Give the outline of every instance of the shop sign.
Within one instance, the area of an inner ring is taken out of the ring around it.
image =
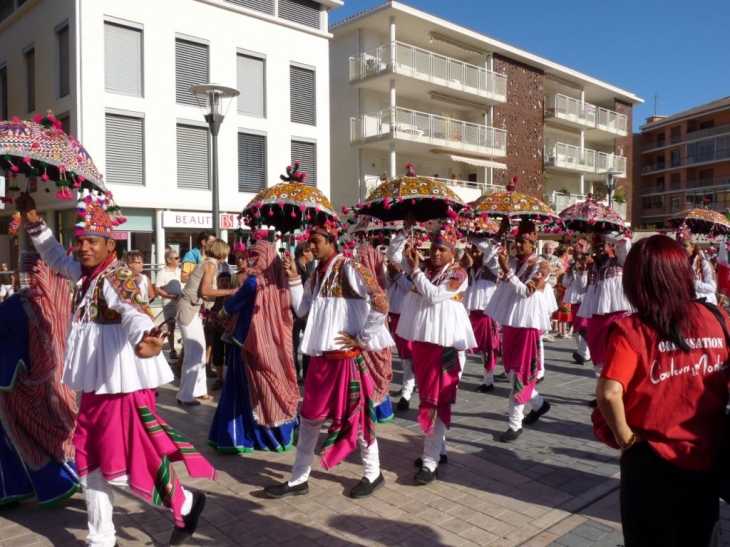
[[[113,239],[116,240],[127,240],[128,238],[128,232],[124,231],[117,231],[113,232]]]
[[[163,228],[182,228],[199,229],[212,228],[212,214],[208,213],[202,213],[175,211],[163,211]],[[220,214],[220,229],[235,229],[237,225],[236,215],[228,213]]]

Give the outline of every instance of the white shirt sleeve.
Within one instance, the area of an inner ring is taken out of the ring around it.
[[[299,277],[290,281],[289,289],[293,308],[296,315],[300,318],[305,317],[309,312],[313,298],[311,287],[311,279],[309,279],[304,283],[302,283]],[[291,281],[295,281],[295,284],[291,285]]]
[[[405,230],[400,230],[392,239],[390,244],[386,252],[386,256],[389,261],[400,266],[404,272],[409,273],[411,271],[408,262],[404,256],[404,250],[407,242],[408,236]]]
[[[40,254],[44,262],[52,269],[73,282],[78,282],[82,275],[81,264],[75,259],[66,255],[65,249],[56,239],[53,234],[44,221],[39,222],[39,223],[26,227],[35,248]]]
[[[707,259],[702,259],[702,268],[703,280],[695,280],[695,288],[697,292],[706,294],[715,293],[717,289],[717,285],[712,266]]]
[[[452,289],[449,284],[451,278],[448,276],[438,285],[434,285],[427,277],[425,273],[419,269],[415,269],[412,274],[412,282],[416,287],[420,295],[432,304],[437,304],[449,300],[460,293],[466,291],[468,284],[468,278],[467,276],[458,288]]]

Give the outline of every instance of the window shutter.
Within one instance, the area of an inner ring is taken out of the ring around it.
[[[263,59],[241,54],[237,55],[237,86],[240,93],[238,97],[238,114],[260,118],[265,118],[265,62]]]
[[[210,161],[208,141],[208,129],[194,126],[177,125],[177,184],[178,188],[210,190],[209,178],[209,169]]]
[[[31,49],[25,54],[26,70],[26,91],[27,95],[26,99],[27,107],[27,111],[31,112],[35,110],[35,49]]]
[[[70,61],[69,38],[69,27],[66,26],[58,32],[59,76],[59,96],[64,97],[70,93]]]
[[[238,133],[238,188],[239,192],[247,192],[256,193],[266,188],[266,136],[243,133]]]
[[[180,39],[176,39],[176,99],[177,103],[199,106],[194,94],[189,91],[189,86],[208,83],[209,79],[209,54],[207,45],[188,41]]]
[[[60,117],[59,120],[61,123],[61,129],[68,135],[72,134],[71,133],[71,123],[70,114],[65,114]]]
[[[12,14],[14,10],[14,4],[13,0],[0,0],[0,21],[2,21]]]
[[[300,161],[299,171],[307,173],[306,184],[308,186],[316,187],[316,143],[291,140],[291,146],[292,166],[295,161]]]
[[[316,125],[315,77],[315,71],[291,65],[290,70],[291,119],[292,122],[310,125]]]
[[[320,4],[312,0],[279,0],[279,11],[278,13],[280,18],[299,23],[316,29],[320,29]]]
[[[144,118],[106,114],[106,164],[105,181],[112,184],[144,185]]]
[[[274,0],[225,0],[226,2],[246,8],[257,11],[265,13],[274,16]]]
[[[142,85],[142,34],[140,30],[105,22],[105,91],[112,93],[141,97],[143,92]]]

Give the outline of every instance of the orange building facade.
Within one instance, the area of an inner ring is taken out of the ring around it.
[[[634,147],[635,159],[635,181],[639,180],[634,193],[633,224],[638,227],[659,229],[665,227],[666,220],[674,214],[685,209],[705,206],[724,213],[730,206],[730,96],[667,117],[657,116],[647,119],[647,123],[641,127]]]

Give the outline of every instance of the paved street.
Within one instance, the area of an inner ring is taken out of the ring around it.
[[[547,377],[538,388],[554,407],[513,445],[504,445],[497,440],[506,429],[507,387],[500,383],[492,394],[474,393],[483,373],[476,359],[470,357],[454,411],[454,423],[448,437],[449,462],[439,468],[440,480],[430,485],[418,487],[413,484],[413,460],[421,454],[422,438],[416,423],[416,398],[410,410],[378,428],[381,463],[387,482],[372,498],[356,501],[345,496],[360,478],[359,455],[353,455],[331,473],[316,468],[310,479],[310,495],[270,501],[263,496],[262,486],[288,478],[295,452],[219,456],[205,445],[208,429],[215,407],[211,404],[185,408],[175,405],[173,385],[160,388],[159,412],[201,450],[221,472],[218,482],[183,479],[185,485],[209,492],[208,502],[193,544],[220,547],[242,545],[328,546],[360,545],[413,546],[578,546],[612,547],[623,545],[618,504],[618,454],[593,440],[588,404],[594,387],[592,368],[572,364],[573,341],[559,341],[547,345]],[[86,532],[84,501],[79,494],[62,507],[50,510],[37,509],[31,501],[0,513],[0,547],[43,545],[68,546],[81,544]],[[169,513],[147,506],[129,494],[118,493],[115,518],[121,545],[166,545],[173,526]],[[723,508],[725,534],[730,534],[730,514]],[[399,389],[400,374],[396,373],[392,389]]]

